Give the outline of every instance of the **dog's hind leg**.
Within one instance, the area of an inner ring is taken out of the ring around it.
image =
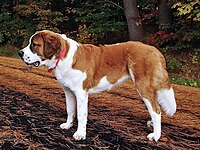
[[[152,87],[148,86],[149,84],[141,82],[143,81],[141,80],[137,81],[134,76],[132,70],[130,69],[129,71],[131,79],[135,83],[136,89],[139,94],[142,98],[150,114],[152,120],[147,122],[148,124],[153,126],[153,133],[151,133],[146,137],[150,140],[154,140],[153,139],[157,142],[161,135],[161,113],[159,105],[157,102],[156,93],[155,89]]]
[[[151,117],[151,121],[147,121],[147,125],[152,125],[153,127],[153,133],[151,133],[146,137],[150,140],[154,140],[153,139],[157,142],[160,137],[161,135],[161,111],[159,106],[156,100],[156,97],[153,91],[154,90],[148,90],[146,95],[146,92],[142,89],[146,87],[141,87],[143,86],[139,85],[140,87],[138,91],[140,94],[148,110]]]
[[[148,134],[147,138],[150,140],[154,140],[153,139],[157,142],[161,135],[161,115],[160,111],[159,113],[154,110],[151,103],[148,99],[144,98],[143,99],[143,100],[147,107],[150,114],[152,120],[150,121],[151,123],[152,126],[153,124],[153,133]],[[148,120],[147,124],[149,122]]]

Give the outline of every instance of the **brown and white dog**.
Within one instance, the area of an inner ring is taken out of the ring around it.
[[[51,71],[53,71],[58,81],[64,90],[66,98],[67,115],[67,122],[60,125],[61,129],[68,129],[72,126],[75,115],[77,115],[78,123],[78,128],[73,137],[77,140],[84,140],[86,137],[86,128],[88,112],[88,94],[93,93],[97,93],[102,91],[109,90],[113,87],[123,82],[128,79],[132,80],[139,94],[146,105],[150,114],[152,120],[147,122],[147,126],[153,125],[153,133],[151,133],[147,136],[150,140],[154,139],[157,142],[161,135],[161,114],[160,105],[169,116],[173,115],[176,111],[176,104],[174,96],[174,92],[171,86],[166,69],[166,64],[163,55],[154,47],[138,42],[128,42],[110,45],[99,46],[95,46],[91,44],[80,44],[73,40],[66,37],[66,35],[45,30],[43,31],[37,32],[30,38],[28,46],[19,51],[19,55],[26,64],[38,67],[39,66],[44,65]]]

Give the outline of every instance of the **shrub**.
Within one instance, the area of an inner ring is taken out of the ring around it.
[[[166,58],[167,64],[167,69],[172,72],[175,72],[176,70],[180,70],[180,68],[182,65],[180,61],[179,61],[175,58],[171,56],[167,56]]]
[[[23,27],[22,23],[18,20],[16,20],[12,19],[12,14],[10,12],[6,11],[5,11],[0,14],[0,44],[3,44],[8,42],[12,44],[16,44],[16,43],[20,42],[20,38],[21,36],[20,31]]]
[[[62,12],[54,11],[51,10],[51,3],[49,0],[39,1],[26,0],[28,1],[20,0],[18,0],[14,2],[6,1],[6,0],[1,2],[2,4],[2,8],[3,8],[0,12],[0,44],[1,44],[9,42],[12,44],[16,44],[21,46],[21,45],[26,43],[31,35],[37,30],[41,30],[46,29],[52,30],[56,32],[60,32],[60,31],[59,27],[61,23],[67,20],[67,19],[66,15],[65,17]]]

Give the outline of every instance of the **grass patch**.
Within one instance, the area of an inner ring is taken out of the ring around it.
[[[200,79],[187,79],[179,77],[174,77],[170,79],[172,83],[174,83],[184,85],[193,87],[200,88]]]

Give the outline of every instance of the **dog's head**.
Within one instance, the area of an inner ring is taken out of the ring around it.
[[[45,30],[42,31],[36,32],[35,34],[30,37],[28,46],[20,50],[18,53],[22,60],[28,65],[37,67],[43,65],[45,65],[45,61],[47,60],[51,60],[53,58],[57,59],[59,56],[62,50],[62,49],[67,48],[67,49],[69,48],[65,38],[67,37],[51,31]]]

